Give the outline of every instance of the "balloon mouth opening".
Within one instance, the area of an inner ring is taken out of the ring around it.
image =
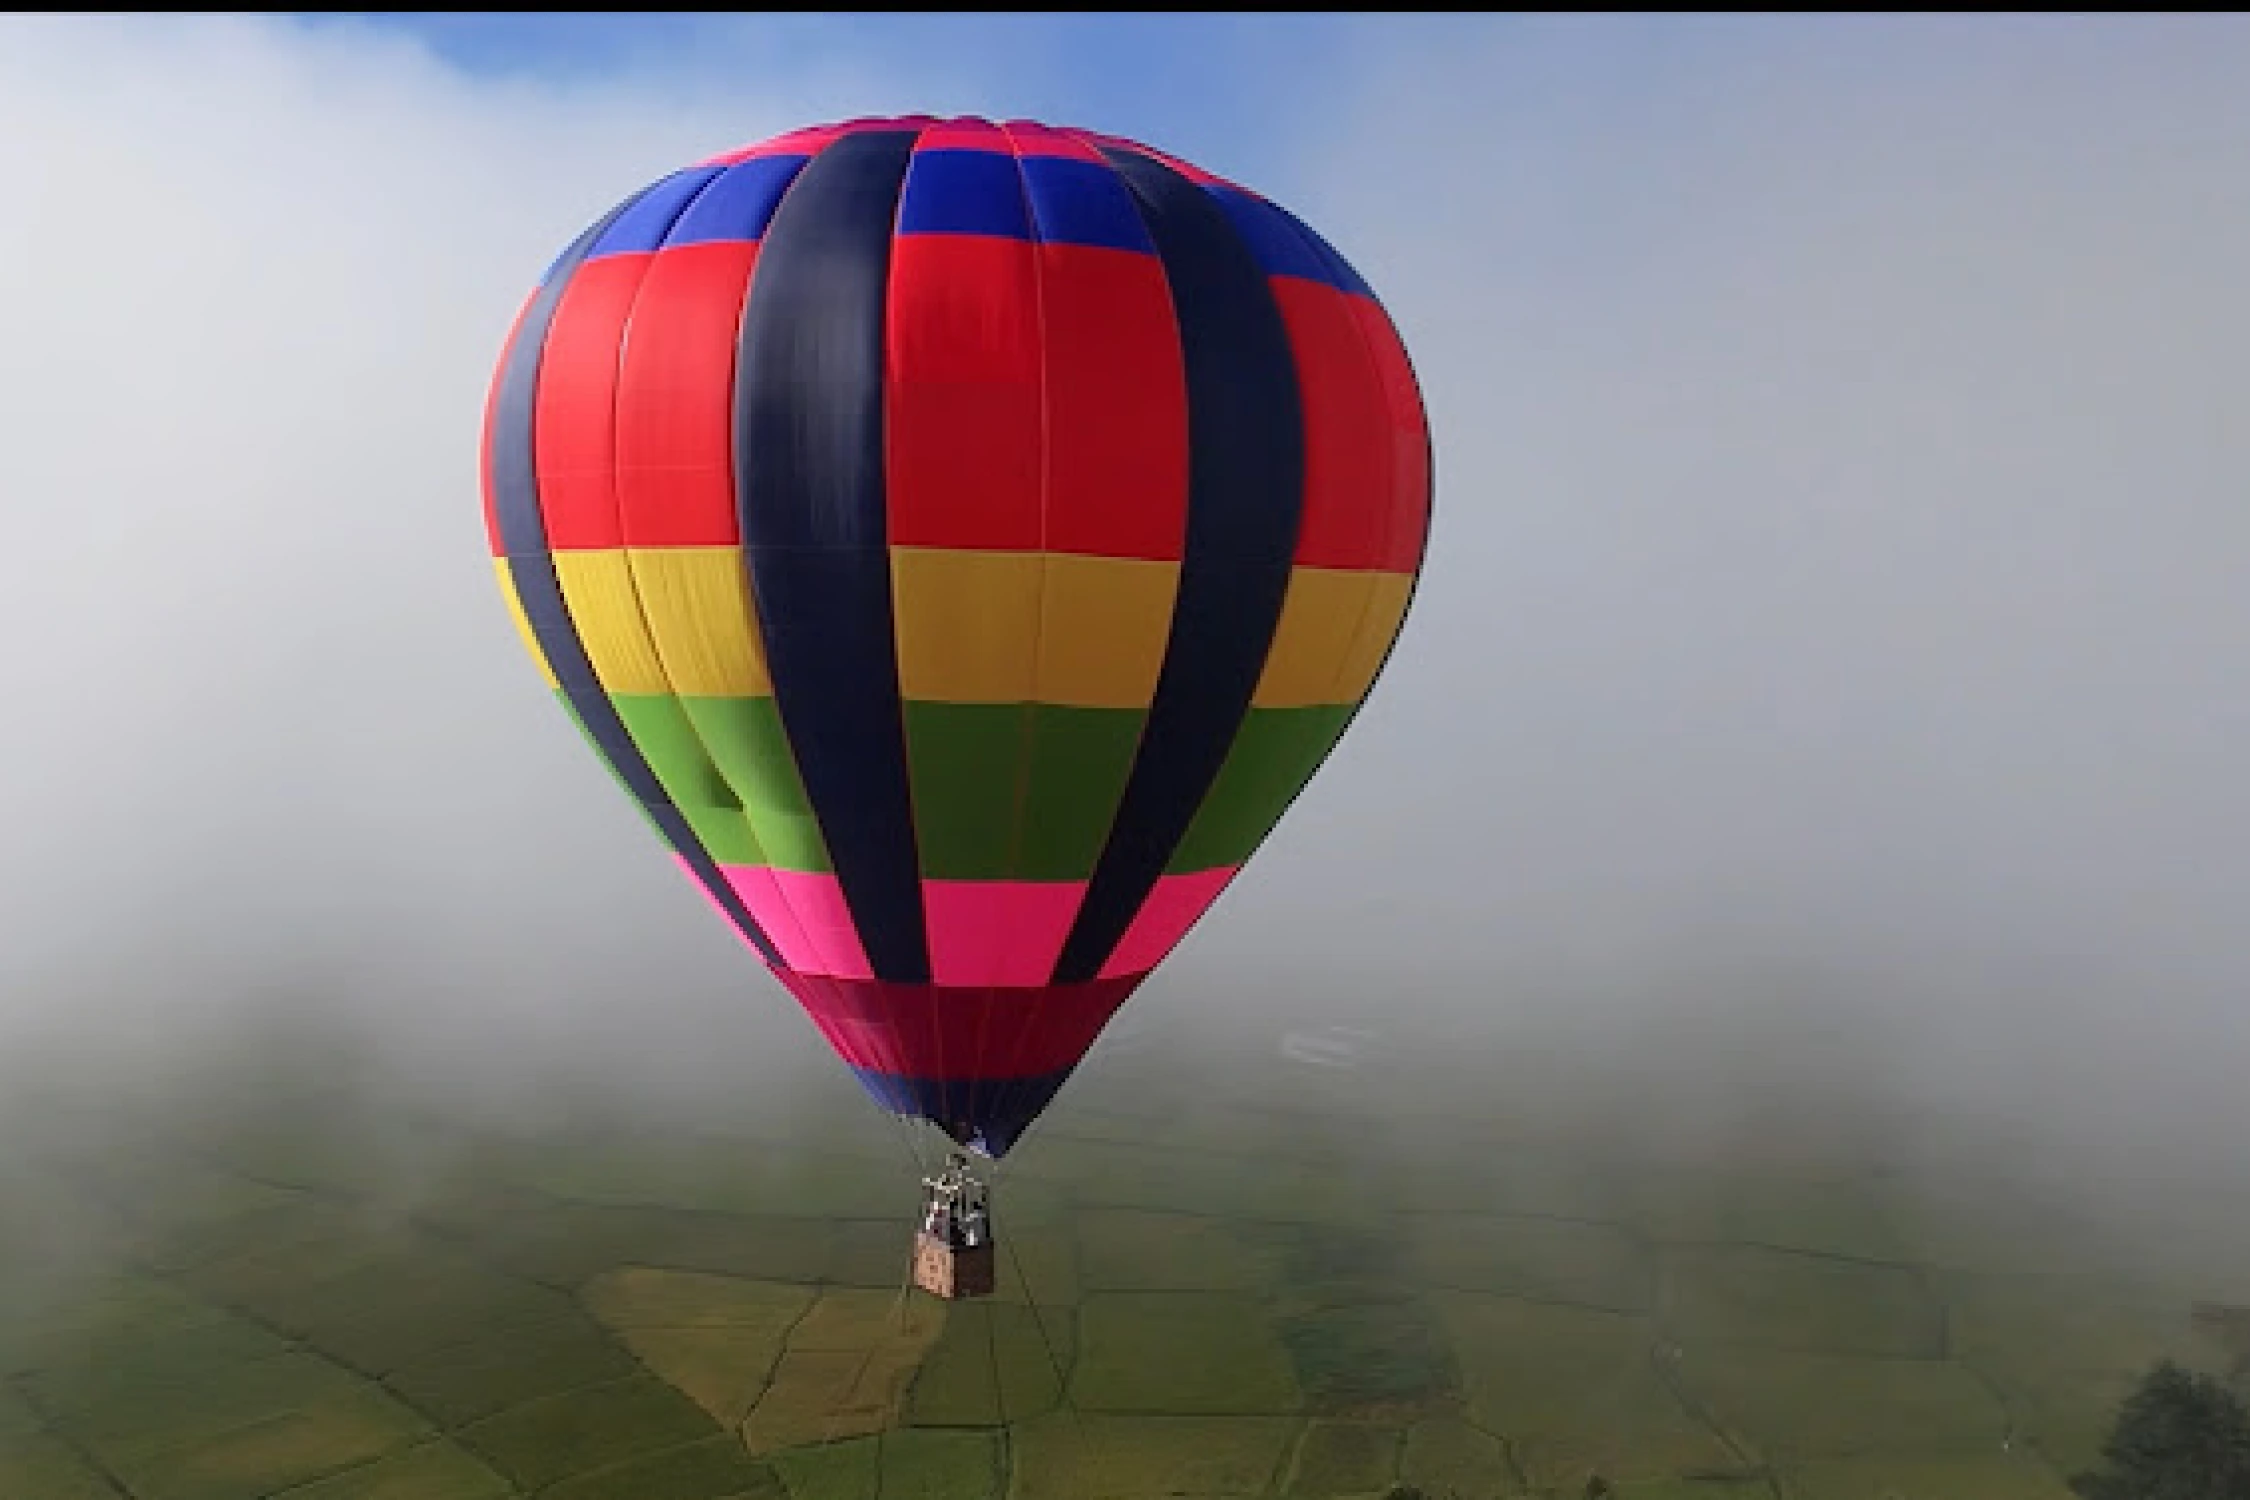
[[[1004,1154],[1005,1146],[991,1139],[983,1125],[964,1122],[933,1121],[946,1136],[958,1146],[988,1160],[997,1161]]]

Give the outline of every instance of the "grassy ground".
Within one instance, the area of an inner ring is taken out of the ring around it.
[[[382,1152],[305,1077],[250,1104],[25,1158],[1,1206],[0,1495],[9,1500],[474,1500],[531,1494],[557,1500],[1135,1500],[1144,1496],[1377,1496],[1397,1482],[1449,1500],[1579,1496],[1594,1472],[1631,1500],[2065,1500],[2064,1475],[2091,1460],[2118,1395],[2159,1355],[2215,1366],[2225,1354],[2187,1315],[2197,1289],[2070,1254],[2047,1207],[1968,1183],[1906,1182],[1884,1164],[1829,1154],[1669,1156],[1516,1119],[1439,1113],[1368,1144],[1397,1099],[1251,1062],[1217,1093],[1146,1053],[1087,1073],[999,1179],[1002,1294],[951,1308],[900,1290],[913,1175],[884,1123],[841,1083],[823,1113],[710,1121],[668,1130],[583,1119],[570,1129],[473,1127],[403,1110],[381,1121]],[[88,1250],[53,1254],[63,1221]]]

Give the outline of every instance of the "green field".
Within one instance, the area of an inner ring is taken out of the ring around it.
[[[0,1496],[8,1500],[486,1500],[925,1500],[1268,1496],[1578,1497],[1597,1473],[1625,1500],[2066,1500],[2065,1475],[2091,1462],[2119,1394],[2158,1356],[2221,1369],[2230,1357],[2187,1314],[2235,1289],[2137,1260],[2069,1227],[2072,1206],[1987,1168],[1914,1172],[1806,1128],[1723,1131],[1696,1149],[1596,1111],[1542,1111],[1526,1091],[1400,1089],[1397,1067],[1318,1072],[1281,1061],[1266,1036],[1176,1051],[1158,1043],[1096,1059],[998,1179],[1002,1295],[951,1308],[899,1288],[915,1188],[906,1143],[809,1047],[787,1098],[635,1112],[590,1096],[527,1121],[386,1096],[332,1052],[246,1062],[142,1108],[54,1090],[0,1180]]]

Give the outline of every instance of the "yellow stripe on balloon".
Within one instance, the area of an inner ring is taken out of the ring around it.
[[[1180,568],[1177,562],[1075,554],[1047,554],[1046,587],[1043,595],[1036,702],[1076,707],[1145,709],[1152,700],[1169,639]]]
[[[672,692],[697,697],[765,697],[772,691],[743,556],[734,545],[626,548],[642,614]]]
[[[893,606],[901,696],[907,700],[958,703],[1013,703],[1031,700],[1036,680],[1045,571],[1043,553],[897,547],[892,549]]]
[[[569,617],[602,688],[611,694],[670,694],[672,688],[645,619],[631,566],[623,548],[557,551],[551,556]]]
[[[1404,622],[1416,580],[1413,574],[1386,571],[1369,574],[1373,583],[1366,609],[1349,651],[1340,664],[1330,702],[1355,704],[1367,696]]]
[[[1299,565],[1292,570],[1281,613],[1253,699],[1257,708],[1293,708],[1355,703],[1365,695],[1403,618],[1412,582],[1410,575],[1379,571],[1332,569]]]
[[[892,549],[895,625],[902,697],[912,701],[962,703],[1034,702],[1088,708],[1147,708],[1162,663],[1177,589],[1178,563],[1053,553],[900,547]]]

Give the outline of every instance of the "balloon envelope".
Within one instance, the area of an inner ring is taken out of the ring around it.
[[[485,508],[500,584],[530,650],[564,705],[692,880],[771,968],[878,1101],[997,1157],[1043,1109],[1118,1007],[1232,880],[1336,742],[1388,656],[1423,556],[1432,481],[1424,411],[1398,334],[1364,282],[1326,242],[1275,204],[1146,146],[1084,131],[915,116],[808,128],[674,173],[634,194],[566,249],[522,311],[494,378],[485,431]]]

